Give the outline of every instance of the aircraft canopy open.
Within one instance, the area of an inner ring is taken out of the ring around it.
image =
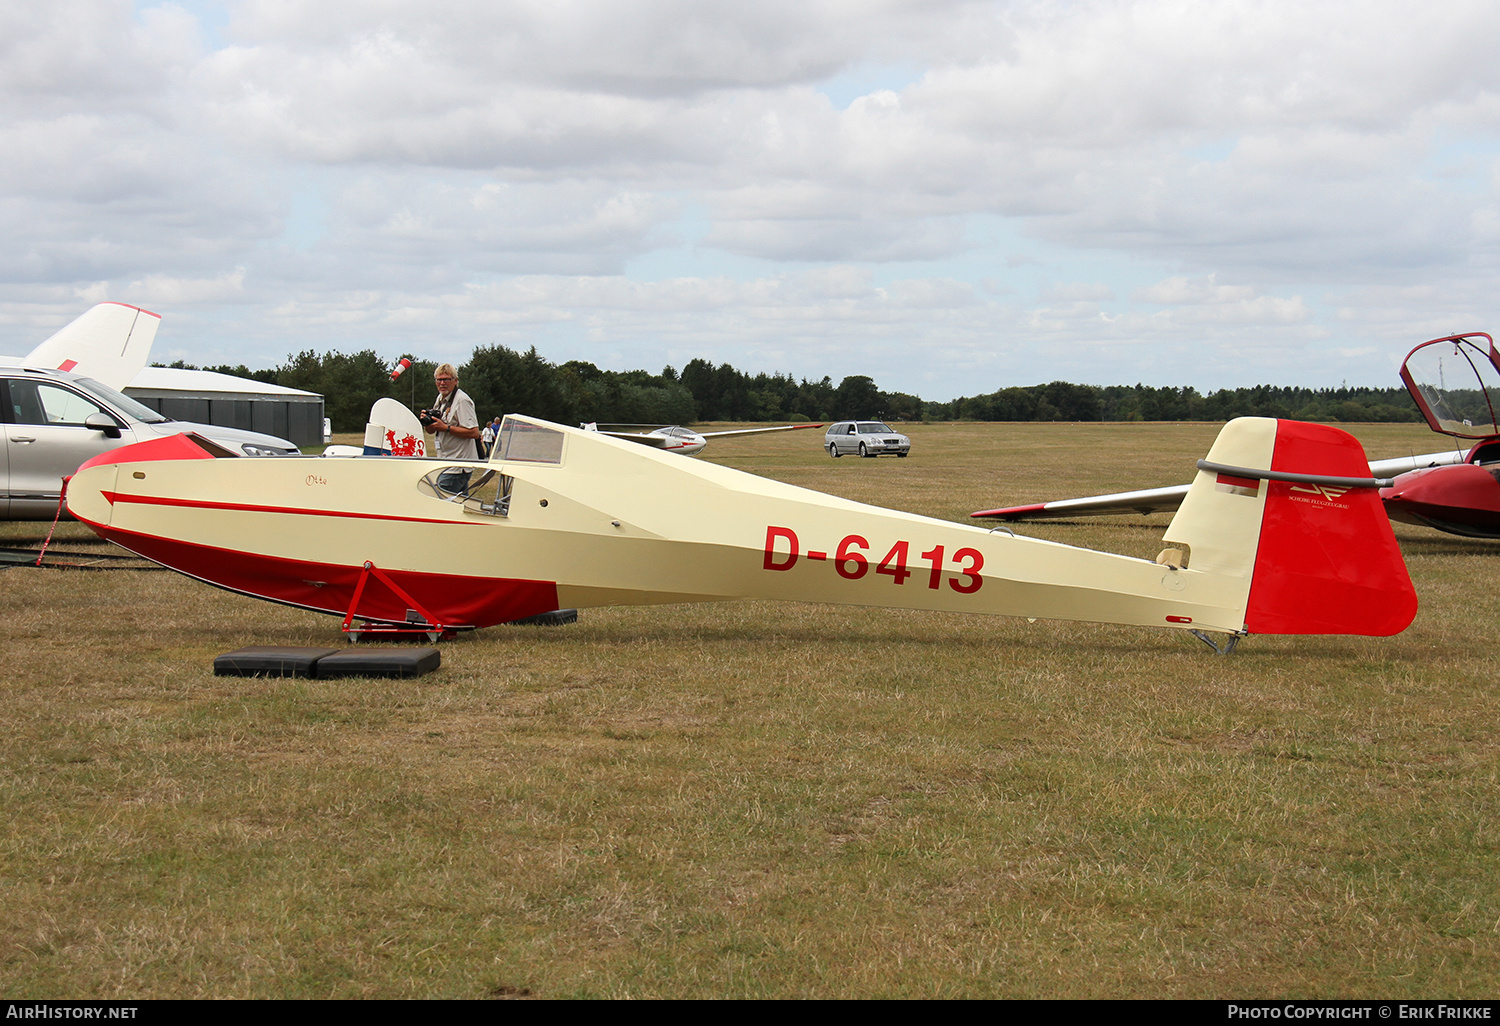
[[[1432,430],[1459,438],[1480,439],[1500,435],[1500,359],[1491,336],[1484,332],[1436,339],[1419,345],[1409,353],[1401,369],[1401,378]]]

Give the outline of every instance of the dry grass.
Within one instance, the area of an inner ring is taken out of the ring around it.
[[[442,671],[414,682],[287,682],[213,678],[211,657],[244,644],[336,644],[337,621],[228,595],[166,573],[0,570],[5,702],[1,715],[0,984],[8,997],[709,996],[1492,996],[1500,962],[1496,797],[1495,545],[1401,529],[1423,610],[1397,639],[1251,638],[1229,659],[1170,632],[826,607],[746,604],[587,611],[574,627],[490,629],[445,645]],[[800,435],[717,443],[711,459],[860,499],[955,519],[984,506],[1187,480],[1216,429],[1205,425],[935,425],[914,427],[910,460],[831,460]],[[1151,556],[1166,518],[1027,528],[1054,539]],[[1359,429],[1374,457],[1440,448],[1426,431],[1407,426]],[[35,525],[7,525],[8,539],[38,534]]]

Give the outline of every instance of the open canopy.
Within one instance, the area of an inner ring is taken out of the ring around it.
[[[1459,438],[1480,439],[1500,435],[1500,418],[1497,414],[1497,404],[1500,400],[1500,359],[1491,336],[1484,332],[1442,338],[1423,343],[1409,353],[1401,369],[1401,377],[1432,430]]]

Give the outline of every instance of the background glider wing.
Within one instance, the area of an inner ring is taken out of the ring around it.
[[[1467,453],[1464,449],[1443,452],[1393,458],[1369,462],[1372,477],[1392,477],[1415,470],[1462,463],[1466,461]]]
[[[661,449],[667,448],[669,444],[679,441],[669,436],[645,433],[628,432],[597,429],[597,433],[607,435],[614,438],[630,441]]]
[[[1189,490],[1189,485],[1160,488],[1117,493],[974,512],[972,518],[994,518],[1008,521],[1060,519],[1076,517],[1135,513],[1143,515],[1177,510]]]
[[[971,514],[972,518],[989,518],[1007,521],[1062,519],[1102,515],[1149,514],[1176,511],[1191,486],[1181,485],[978,511]],[[1388,478],[1413,470],[1464,462],[1466,454],[1461,450],[1393,458],[1369,462],[1371,477]]]
[[[705,432],[701,433],[704,438],[722,437],[734,435],[744,435],[825,427],[821,422],[770,427],[732,430],[715,432]]]

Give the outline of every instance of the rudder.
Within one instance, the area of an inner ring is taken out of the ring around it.
[[[1390,635],[1403,631],[1414,619],[1418,603],[1407,569],[1376,488],[1269,480],[1262,483],[1268,492],[1246,618],[1246,628],[1255,633]],[[1360,443],[1344,431],[1325,425],[1279,420],[1272,470],[1343,478],[1368,479],[1370,467]]]

